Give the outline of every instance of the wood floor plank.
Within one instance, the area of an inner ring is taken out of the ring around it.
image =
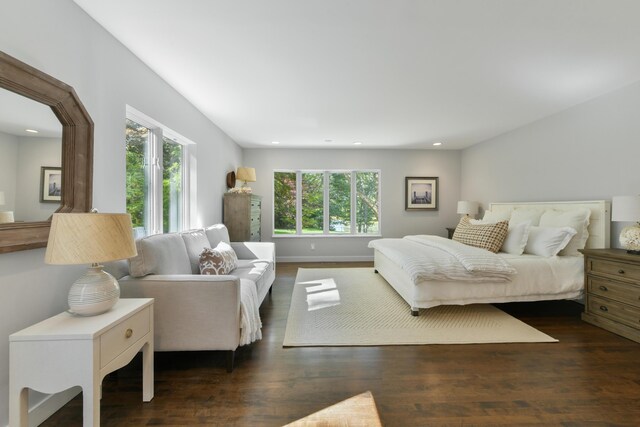
[[[104,379],[101,420],[102,426],[227,426],[280,426],[368,390],[373,393],[383,426],[441,426],[554,425],[571,426],[594,425],[640,425],[640,345],[581,321],[581,305],[570,301],[503,304],[497,306],[561,342],[551,343],[353,347],[284,348],[282,344],[293,284],[298,267],[319,268],[370,266],[370,263],[317,263],[291,264],[279,263],[273,293],[262,303],[263,340],[237,350],[235,372],[226,373],[224,353],[214,352],[187,352],[155,353],[155,397],[151,403],[141,403],[140,359]],[[81,426],[83,401],[77,397],[45,422],[43,426]]]

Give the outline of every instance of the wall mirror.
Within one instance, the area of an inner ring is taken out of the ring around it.
[[[0,253],[10,252],[46,246],[49,233],[51,214],[55,212],[86,212],[91,209],[92,199],[93,131],[93,122],[72,87],[0,51],[0,156],[6,163],[6,158],[16,158],[12,168],[0,168],[0,217],[13,222],[0,222]],[[39,137],[26,135],[25,129],[39,130]]]

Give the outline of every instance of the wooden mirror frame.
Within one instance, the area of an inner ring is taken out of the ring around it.
[[[0,87],[49,106],[62,125],[62,154],[61,158],[62,176],[62,198],[60,206],[55,212],[89,212],[92,205],[93,142],[94,123],[72,87],[0,51]],[[0,224],[0,253],[4,253],[43,247],[47,244],[51,222],[50,217],[47,221],[27,222],[20,222]]]

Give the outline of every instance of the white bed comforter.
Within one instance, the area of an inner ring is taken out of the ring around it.
[[[516,269],[504,259],[495,254],[484,249],[469,246],[452,240],[437,236],[421,235],[413,235],[402,238],[388,238],[370,241],[369,247],[379,251],[403,269],[411,278],[414,284],[424,280],[485,282],[501,283],[510,281],[510,277],[517,273]]]

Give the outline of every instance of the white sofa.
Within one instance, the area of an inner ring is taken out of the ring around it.
[[[232,372],[235,352],[238,347],[261,337],[261,325],[258,308],[271,288],[275,278],[275,245],[270,242],[230,242],[228,231],[224,225],[219,224],[203,229],[179,233],[157,234],[136,240],[138,255],[127,262],[112,263],[106,267],[119,281],[122,298],[134,298],[145,297],[154,298],[155,351],[166,351],[224,350],[228,352],[227,371]],[[229,243],[238,256],[238,267],[228,275],[199,275],[199,255],[204,247],[215,248],[221,240]],[[259,317],[251,318],[252,311]]]

